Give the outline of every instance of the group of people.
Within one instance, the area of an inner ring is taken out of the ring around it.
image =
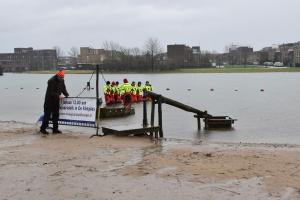
[[[144,85],[143,83],[139,81],[139,82],[132,81],[130,84],[126,78],[124,78],[122,85],[121,83],[120,85],[118,81],[106,81],[106,83],[104,86],[104,96],[106,105],[119,104],[123,102],[124,106],[130,105],[131,104],[137,102],[137,103],[142,101],[144,91],[152,91],[153,89],[152,85],[147,80]]]

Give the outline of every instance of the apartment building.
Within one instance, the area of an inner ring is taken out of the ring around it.
[[[35,50],[31,47],[27,48],[14,48],[14,53],[0,53],[0,63],[2,66],[4,71],[13,72],[18,72],[32,70],[48,70],[55,69],[57,65],[57,59],[56,50],[53,49]]]

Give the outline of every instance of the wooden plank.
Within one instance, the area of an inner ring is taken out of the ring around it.
[[[162,139],[163,135],[162,122],[162,102],[161,98],[159,99],[158,100],[158,121],[160,129],[159,130],[159,137],[161,137]]]
[[[154,127],[138,127],[129,129],[128,126],[119,126],[115,127],[102,127],[102,131],[104,134],[105,135],[117,135],[121,136],[136,135],[144,134],[150,132],[155,132],[159,130],[159,128],[158,126]]]
[[[143,127],[147,127],[148,126],[147,111],[147,102],[146,98],[143,98]]]
[[[103,107],[105,108],[100,108],[101,112],[100,110],[100,118],[112,118],[123,117],[131,115],[134,115],[135,113],[135,109],[133,108],[134,107],[130,108],[129,113],[125,108],[121,107],[117,108],[109,107]]]
[[[154,126],[155,114],[155,101],[153,98],[151,104],[152,105],[151,108],[151,122],[150,123],[152,124],[149,124],[153,127]],[[152,132],[150,134],[153,138],[153,132]],[[156,138],[156,135],[155,136]]]

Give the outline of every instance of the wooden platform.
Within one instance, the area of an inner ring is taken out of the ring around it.
[[[123,107],[102,107],[104,108],[100,108],[100,117],[101,119],[106,118],[112,118],[125,117],[130,115],[134,115],[135,114],[135,110],[132,106],[129,110],[127,110]]]
[[[128,126],[122,126],[106,127],[102,127],[102,131],[104,135],[113,135],[122,136],[137,135],[141,135],[149,133],[157,133],[154,135],[157,135],[159,130],[159,126],[147,127],[143,127],[140,125],[130,125]]]
[[[212,116],[214,117],[204,119],[205,127],[205,129],[210,129],[227,128],[232,128],[232,124],[234,124],[235,119],[233,119],[228,116]]]

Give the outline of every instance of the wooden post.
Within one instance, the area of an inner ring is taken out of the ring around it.
[[[200,116],[197,116],[197,119],[198,131],[202,130],[201,129],[201,125]]]
[[[155,99],[152,99],[152,100],[151,104],[152,102],[151,106],[152,104],[151,109],[151,125],[150,123],[151,127],[154,127],[154,123],[155,113]],[[151,137],[153,137],[153,132],[150,133]],[[155,137],[157,137],[156,134]]]
[[[155,112],[155,101],[153,98],[152,100],[151,115],[151,126],[153,127],[154,126]]]
[[[143,127],[147,127],[148,126],[147,113],[147,101],[146,97],[143,97]]]
[[[99,134],[99,112],[100,112],[99,108],[100,110],[99,105],[99,65],[96,65],[96,128],[97,128],[96,132],[96,136],[100,135]]]
[[[159,137],[163,137],[162,121],[162,100],[161,95],[158,99],[158,116],[159,130]]]

